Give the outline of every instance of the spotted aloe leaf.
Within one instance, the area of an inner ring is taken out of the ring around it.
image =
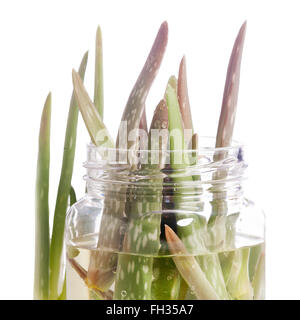
[[[144,192],[147,196],[137,196],[136,199],[130,199],[126,205],[126,212],[129,219],[128,228],[123,245],[123,253],[119,255],[114,297],[117,299],[152,299],[152,294],[153,264],[154,256],[158,255],[160,247],[160,223],[161,225],[160,213],[162,206],[162,178],[158,177],[146,183],[150,186],[145,188]],[[164,152],[167,148],[168,137],[167,132],[168,119],[167,109],[163,99],[156,108],[150,128],[149,151],[151,164],[142,164],[142,171],[146,170],[151,174],[155,173],[164,166]],[[151,135],[158,129],[161,140],[159,144],[155,146],[153,144],[156,139]],[[158,157],[155,159],[151,157],[153,149],[158,151]],[[137,190],[131,190],[135,195],[140,192]],[[137,256],[130,255],[131,252],[138,254]],[[166,132],[161,131],[166,130]]]
[[[145,106],[140,120],[139,127],[140,132],[139,133],[139,139],[138,143],[140,151],[141,150],[147,150],[148,146],[148,137],[147,120]]]
[[[149,140],[148,142],[150,154],[150,166],[152,162],[155,169],[158,163],[160,169],[164,168],[166,158],[166,154],[168,143],[168,110],[164,99],[159,102],[159,103],[155,109],[150,128],[149,133]]]
[[[155,78],[161,64],[163,58],[167,43],[168,37],[168,26],[166,21],[161,26],[159,30],[153,45],[142,70],[131,92],[125,108],[123,114],[121,121],[127,122],[127,132],[130,133],[134,130],[138,129],[144,108],[146,99],[152,84]],[[136,145],[137,143],[135,139],[130,139],[130,141],[126,141],[127,143],[127,149],[137,149]],[[117,143],[118,148],[120,143],[118,134]]]
[[[154,258],[153,265],[153,278],[151,290],[152,299],[157,300],[173,300],[178,299],[181,280],[180,275],[172,259],[164,257],[170,253],[166,245],[164,237],[161,237],[161,247],[159,251],[159,257]],[[155,150],[159,150],[159,160],[160,168],[164,168],[164,162],[166,155],[165,153],[168,146],[168,109],[165,100],[161,100],[154,113],[149,136],[150,138],[149,142],[151,146],[152,154]],[[165,195],[160,209],[165,209]],[[159,131],[160,139],[157,139],[157,134],[155,138],[155,130]],[[171,84],[176,89],[176,78],[174,76],[173,81],[175,82]],[[164,213],[161,216],[163,222],[166,217]],[[160,218],[159,223],[163,228],[162,223]],[[154,145],[158,143],[158,146]]]
[[[146,98],[160,66],[163,57],[167,42],[168,34],[168,27],[165,21],[161,26],[145,64],[139,76],[127,102],[122,118],[122,123],[127,123],[127,132],[130,133],[134,130],[137,135],[139,129],[146,129],[145,104]],[[115,247],[121,241],[119,229],[124,213],[129,217],[132,212],[128,212],[130,209],[138,215],[139,210],[144,210],[145,207],[141,208],[138,204],[129,209],[125,205],[125,198],[123,199],[117,199],[111,204],[106,203],[104,206],[103,217],[101,223],[100,235],[98,245],[100,247],[104,246],[110,248]],[[104,252],[101,249],[91,260],[90,266],[88,273],[94,284],[102,290],[107,290],[114,279],[115,271],[117,267],[117,254]],[[133,150],[142,149],[146,146],[141,144],[137,138],[125,142],[128,143],[127,148]],[[123,272],[122,261],[125,257],[120,254],[117,272],[117,280],[120,280],[121,274],[120,268]],[[122,286],[119,281],[116,285],[115,295],[123,298],[121,294],[124,290],[122,290]],[[117,141],[117,147],[124,147],[119,139],[122,131],[120,126]],[[111,236],[104,239],[103,235],[106,234],[109,228]],[[127,190],[119,190],[119,195],[125,195]],[[131,297],[124,297],[126,300]],[[131,265],[135,264],[133,260]],[[140,294],[136,292],[137,297]],[[122,245],[126,248],[126,244]]]

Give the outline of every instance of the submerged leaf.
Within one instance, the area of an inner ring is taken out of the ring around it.
[[[203,300],[219,300],[219,298],[203,272],[194,256],[190,256],[183,243],[176,234],[169,226],[165,225],[165,234],[169,248],[172,254],[173,254],[172,258],[178,269],[181,275],[198,299]]]

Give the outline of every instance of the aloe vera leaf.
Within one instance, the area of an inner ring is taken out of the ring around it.
[[[150,127],[149,134],[149,146],[148,146],[150,153],[150,157],[154,157],[154,150],[159,154],[159,159],[150,158],[150,168],[156,169],[163,169],[165,165],[166,158],[166,154],[168,142],[168,111],[165,100],[161,100],[155,109]],[[148,168],[148,165],[145,166]]]
[[[229,299],[222,271],[221,265],[219,259],[218,254],[210,254],[202,256],[197,256],[196,259],[198,262],[202,270],[206,276],[207,280],[211,283],[219,297],[222,299]]]
[[[191,292],[191,290],[185,281],[182,278],[180,286],[179,300],[196,300],[197,298],[193,292]],[[192,164],[196,164],[197,162],[198,139],[198,134],[196,133],[194,133],[192,137],[192,150],[195,150],[192,155],[193,158],[191,162]],[[200,176],[193,176],[193,180],[200,180]],[[202,207],[200,203],[201,209],[200,207],[200,211],[202,211]]]
[[[253,289],[249,278],[248,263],[249,258],[250,248],[241,248],[234,251],[234,256],[232,260],[230,273],[228,277],[226,285],[229,293],[232,298],[240,300],[253,300]]]
[[[222,104],[217,133],[216,144],[216,148],[229,147],[231,144],[237,107],[240,73],[242,55],[246,29],[246,21],[241,27],[235,41],[232,51],[228,66]],[[227,204],[222,200],[215,199],[212,204],[213,206],[213,215],[218,215],[225,214],[227,210]],[[225,179],[227,174],[225,170],[221,170],[213,177],[216,179]],[[214,160],[218,161],[225,157],[224,152],[219,152],[214,155]],[[218,198],[218,189],[217,187],[215,198]]]
[[[63,284],[63,287],[61,292],[57,300],[66,300],[66,294],[67,296],[66,287],[66,276],[65,276]]]
[[[249,275],[250,281],[253,281],[254,274],[255,274],[260,257],[264,249],[263,245],[259,245],[255,246],[250,249],[249,264]]]
[[[179,291],[178,300],[193,300],[197,298],[193,295],[193,297],[189,296],[190,290],[190,289],[188,285],[185,280],[181,277],[181,279]]]
[[[74,190],[73,186],[71,186],[70,191],[69,198],[70,206],[71,206],[77,202],[77,199],[75,189]]]
[[[166,21],[160,27],[157,35],[153,45],[142,70],[131,92],[125,108],[123,113],[121,121],[125,121],[127,124],[127,130],[129,134],[133,130],[138,128],[140,121],[144,108],[146,99],[149,91],[158,71],[162,61],[166,47],[168,38],[168,26]],[[137,141],[132,139],[129,141],[127,141],[127,149],[131,149],[138,150],[135,146],[137,143]],[[119,145],[119,134],[117,140],[117,147],[121,147]]]
[[[182,168],[184,167],[183,160],[184,160],[183,156],[184,146],[184,138],[182,121],[179,104],[178,102],[176,90],[172,85],[172,76],[168,83],[165,95],[166,95],[166,100],[168,109],[168,113],[169,121],[168,126],[170,137],[170,151],[174,151],[170,155],[170,162],[173,169]]]
[[[175,209],[179,209],[182,205],[182,199],[183,195],[180,188],[180,183],[184,182],[193,181],[191,176],[186,177],[183,170],[186,168],[187,164],[184,158],[184,143],[182,122],[180,110],[176,92],[172,86],[168,84],[166,92],[166,96],[168,109],[169,124],[168,126],[170,137],[170,160],[171,168],[176,171],[182,170],[181,176],[173,176],[172,181],[179,186],[173,196]],[[179,214],[177,216],[177,220],[186,219],[192,219],[188,226],[186,225],[182,226],[177,223],[178,233],[187,249],[189,252],[195,248],[202,249],[204,246],[199,230],[201,230],[201,225],[199,220],[195,219],[195,215]]]
[[[50,299],[56,299],[59,295],[58,288],[60,279],[61,259],[63,246],[63,242],[65,219],[67,209],[72,177],[74,161],[76,141],[76,137],[78,117],[78,109],[74,93],[73,91],[71,100],[66,131],[65,138],[63,158],[61,173],[57,195],[54,217],[52,236],[50,250],[50,290],[49,295]],[[79,70],[79,75],[83,78],[85,73],[88,57],[88,53],[86,53],[83,58]]]
[[[147,132],[148,132],[147,125],[147,121],[145,107],[144,108],[140,121],[139,128]],[[143,150],[142,147],[141,149]],[[144,150],[146,150],[145,148]]]
[[[161,207],[162,189],[159,185],[159,181],[151,180],[151,186],[141,189],[140,194],[135,190],[128,190],[129,196],[132,191],[134,199],[129,199],[126,203],[126,211],[128,218],[128,224],[127,231],[124,238],[122,253],[118,254],[118,262],[116,276],[114,295],[114,299],[129,300],[147,300],[151,299],[152,270],[153,262],[153,256],[157,255],[159,250],[160,244],[159,238],[160,234],[160,213]]]
[[[169,251],[165,244],[165,240],[163,238],[159,252],[159,257],[153,259],[153,276],[154,278],[152,282],[151,293],[152,299],[157,300],[173,300],[178,299],[180,286],[180,275],[172,259],[164,256],[169,254]],[[168,145],[168,111],[165,100],[161,100],[155,110],[152,121],[149,134],[149,148],[152,152],[153,157],[151,161],[160,163],[160,168],[164,167],[166,152]],[[158,159],[154,159],[154,152],[158,151]],[[157,220],[159,229],[161,224],[161,219]],[[161,209],[164,209],[164,199],[162,204],[160,204]],[[164,213],[161,218],[164,220]]]
[[[123,253],[119,255],[118,259],[117,274],[115,286],[114,298],[119,299],[151,299],[152,262],[152,258],[137,256],[131,256],[125,253],[135,252],[141,254],[150,250],[157,254],[159,249],[159,215],[145,216],[145,212],[151,212],[161,210],[159,206],[161,196],[155,189],[149,188],[152,195],[149,203],[146,198],[135,201],[129,200],[125,207],[126,215],[129,219],[128,226],[128,231],[125,236],[123,246]],[[127,123],[128,133],[132,133],[132,131],[138,129],[145,105],[146,98],[160,66],[168,40],[168,26],[165,21],[160,28],[145,64],[130,95],[122,117],[122,121]],[[137,150],[139,146],[136,139],[130,139],[127,143],[127,148],[133,150]],[[117,140],[117,146],[120,147],[120,128]],[[150,271],[141,273],[140,271],[141,267]],[[132,269],[128,268],[127,265],[135,267]],[[128,294],[124,295],[125,290],[128,290]],[[132,163],[130,157],[128,162]]]
[[[241,27],[235,41],[228,66],[221,111],[218,128],[216,142],[216,147],[225,147],[230,146],[234,127],[234,123],[237,107],[240,73],[242,55],[246,29],[246,21]],[[223,186],[219,185],[215,190],[214,199],[212,203],[213,212],[209,224],[214,227],[218,219],[221,219],[228,227],[223,229],[226,230],[226,237],[228,238],[228,233],[230,229],[230,239],[226,240],[226,244],[230,246],[234,237],[235,226],[234,227],[238,214],[233,217],[229,216],[224,219],[218,217],[226,215],[227,211],[227,202],[219,197],[224,198],[225,196],[222,190]],[[244,253],[243,255],[238,251],[227,258],[222,266],[227,288],[230,295],[234,298],[236,298],[232,289],[234,285],[230,286],[230,282],[228,279],[228,270],[235,269],[236,274],[240,268],[241,273],[246,264],[245,259],[249,259],[249,254]],[[251,298],[251,286],[248,279],[244,273],[243,281],[245,288],[245,297]],[[225,179],[227,175],[227,171],[223,170],[215,175],[214,179]],[[222,160],[225,156],[224,152],[215,155],[213,160],[217,161]]]
[[[79,109],[93,143],[97,146],[112,148],[114,147],[114,143],[107,129],[100,116],[98,111],[91,100],[84,86],[80,76],[74,69],[72,74],[74,90]]]
[[[166,92],[166,96],[168,109],[169,125],[168,127],[170,136],[170,160],[171,168],[176,171],[182,170],[182,174],[188,164],[185,163],[184,154],[184,143],[182,122],[180,110],[176,92],[172,86],[168,84]],[[177,220],[188,219],[192,219],[188,226],[187,225],[181,226],[181,223],[177,224],[178,233],[187,249],[190,253],[196,247],[200,249],[204,246],[199,230],[201,230],[200,221],[193,216],[195,215],[179,214],[177,216]],[[179,209],[182,204],[182,199],[183,195],[179,187],[173,196],[174,204],[174,209]],[[192,181],[192,177],[181,174],[181,177],[176,176],[172,177],[172,181],[176,184],[180,185],[180,183],[185,182]]]
[[[147,122],[146,113],[145,106],[140,120],[139,127],[139,138],[138,145],[140,150],[147,150],[148,148],[148,135]]]
[[[92,141],[96,145],[101,147],[114,148],[114,143],[96,108],[90,98],[80,78],[77,73],[73,70],[73,81],[74,89],[79,108]],[[102,250],[92,252],[88,272],[88,277],[89,285],[94,287],[102,291],[107,291],[111,285],[115,277],[116,261],[116,255]],[[101,227],[100,234],[105,235],[104,239],[101,243],[102,247],[107,247],[108,249],[118,247],[120,240],[119,229],[122,222],[120,218],[122,215],[123,207],[121,202],[115,200],[111,194],[111,199],[105,199],[103,215],[105,218],[105,223],[101,223]],[[110,214],[112,210],[114,214]]]
[[[153,252],[153,255],[157,254],[159,247],[159,243],[158,216],[152,213],[149,215],[142,217],[138,217],[139,212],[147,212],[156,211],[159,209],[156,203],[148,204],[144,204],[140,202],[132,205],[130,209],[132,215],[131,224],[129,221],[128,232],[125,236],[123,247],[123,251],[118,258],[117,275],[115,284],[114,299],[135,300],[147,300],[151,299],[152,268],[153,258],[146,255],[147,254]],[[139,255],[133,255],[129,252],[135,252]],[[136,239],[134,243],[132,241]]]
[[[216,142],[216,148],[229,147],[231,143],[237,106],[239,85],[241,62],[246,29],[246,21],[240,29],[234,44],[229,62],[223,96],[222,107],[218,127]],[[230,229],[230,241],[231,243],[234,236],[234,226],[236,218],[232,219],[230,216],[226,217],[227,211],[227,201],[225,200],[224,185],[220,184],[212,189],[214,198],[212,202],[212,215],[209,221],[209,226],[212,231],[214,228],[218,232],[224,223],[223,229],[227,234]],[[242,267],[242,256],[236,253],[233,258],[231,256],[227,261],[227,263],[223,263],[223,273],[226,277],[227,270],[231,269],[233,263]],[[226,170],[221,170],[214,175],[214,179],[225,179],[227,175]],[[225,152],[217,152],[214,157],[214,161],[219,161],[225,158],[226,154]],[[215,242],[219,242],[220,236],[215,231]],[[227,240],[228,236],[226,235],[225,245],[230,245]],[[230,224],[229,228],[225,226]],[[229,294],[232,294],[228,288]]]
[[[183,124],[183,128],[186,130],[191,130],[192,136],[194,133],[192,118],[190,105],[188,93],[187,79],[186,68],[186,60],[185,56],[181,59],[178,76],[178,83],[177,88],[178,100],[180,108]],[[188,137],[185,137],[185,142],[187,146],[189,145],[189,141]]]
[[[104,203],[103,217],[101,223],[98,242],[98,247],[105,247],[109,249],[118,248],[120,244],[121,240],[119,229],[124,224],[121,218],[124,214],[125,207],[124,202],[117,198],[110,195],[111,200],[105,198]],[[90,284],[105,292],[109,289],[115,279],[117,262],[117,254],[100,249],[92,252],[88,269],[88,280]],[[140,122],[140,129],[147,132],[147,123],[145,109]],[[147,141],[141,140],[139,145],[141,149],[147,149]],[[115,187],[121,196],[125,191],[123,187]],[[110,234],[109,236],[107,235],[108,229]],[[91,295],[95,298],[95,295]]]
[[[67,249],[68,258],[69,257],[74,258],[80,254],[79,250],[73,247],[69,246]],[[75,203],[77,202],[76,194],[74,189],[71,185],[69,199],[69,205],[71,206]],[[66,300],[66,275],[65,275],[62,289],[61,293],[58,298],[58,300]]]
[[[167,42],[168,30],[167,24],[165,21],[161,26],[145,64],[139,76],[127,102],[122,118],[122,121],[126,121],[128,128],[128,132],[137,129],[141,123],[145,106],[145,101],[150,88],[159,68],[163,57]],[[100,250],[91,257],[90,267],[88,271],[89,277],[97,286],[103,290],[106,290],[109,286],[114,277],[117,261],[117,255],[113,253],[106,253]],[[120,221],[123,216],[125,207],[124,206],[125,199],[119,199],[114,206],[118,208],[112,215],[112,209],[106,205],[104,207],[103,217],[99,234],[98,246],[115,247],[115,243],[120,242],[120,234],[117,221]],[[138,139],[132,140],[126,148],[139,148]],[[115,230],[111,230],[111,239],[106,238],[107,229],[113,222],[115,226]],[[120,190],[119,195],[125,194],[125,190]],[[118,134],[117,143],[117,147],[120,147],[119,138]],[[121,127],[120,125],[119,133],[120,135]],[[105,270],[99,269],[100,267]]]
[[[235,41],[232,51],[228,66],[221,111],[218,126],[216,142],[216,148],[229,147],[231,144],[237,107],[240,73],[242,55],[246,29],[246,21],[241,27]],[[220,185],[213,191],[214,195],[214,199],[212,202],[213,213],[210,223],[212,223],[216,215],[225,215],[227,211],[227,205],[226,201],[217,198],[224,197],[223,191],[222,193],[223,186]],[[214,175],[214,179],[225,179],[227,174],[226,170],[221,170]],[[221,161],[225,156],[225,152],[217,152],[214,157],[214,161]]]
[[[95,53],[95,70],[94,91],[94,104],[102,120],[103,120],[104,104],[103,82],[103,55],[102,38],[102,34],[100,26],[98,26],[96,34]]]
[[[244,22],[240,29],[234,44],[231,55],[228,67],[224,91],[223,96],[222,107],[218,127],[216,142],[216,147],[226,147],[231,145],[233,131],[236,112],[237,106],[239,86],[240,72],[241,62],[246,29],[246,22]]]
[[[252,283],[253,288],[254,292],[254,300],[264,300],[265,298],[265,253],[263,252],[260,256],[254,276]]]
[[[181,275],[198,299],[203,300],[220,300],[214,289],[210,283],[201,269],[195,257],[191,256],[188,252],[182,241],[180,239],[176,234],[169,226],[165,225],[165,234],[169,248],[172,254],[173,254],[172,258],[178,269]]]
[[[49,176],[50,154],[50,129],[51,123],[51,93],[49,93],[46,100],[43,110],[40,124],[39,141],[39,145],[37,165],[35,209],[35,259],[34,294],[34,299],[43,300],[48,300],[49,270],[49,204],[48,200],[49,190]]]
[[[170,138],[170,150],[176,150],[180,154],[180,148],[182,148],[182,155],[176,159],[175,158],[176,155],[171,153],[170,159],[171,161],[171,167],[176,170],[182,170],[188,165],[184,163],[183,155],[184,147],[183,132],[180,109],[175,90],[170,86],[168,86],[166,94],[169,113],[169,131],[171,135]],[[204,241],[201,237],[201,230],[203,230],[203,226],[201,220],[196,215],[182,214],[177,214],[177,231],[185,246],[189,253],[194,253],[195,248],[201,251],[205,252],[206,248],[205,247]],[[207,266],[204,271],[207,278],[211,283],[218,290],[217,293],[221,299],[228,299],[228,297],[219,260],[217,255],[211,255],[208,259],[207,264],[205,258],[199,257],[199,261],[202,266]],[[181,209],[182,196],[181,191],[177,191],[174,195],[175,209]],[[172,181],[180,183],[193,180],[193,177],[174,177]],[[172,131],[177,129],[177,140],[181,138],[181,144],[172,140]],[[181,159],[181,164],[175,163],[177,159],[178,163]],[[189,221],[189,224],[183,223],[185,221]]]
[[[145,194],[150,196],[143,196],[143,194],[134,201],[130,200],[126,207],[126,211],[129,216],[128,231],[125,237],[123,247],[123,251],[131,253],[146,254],[152,253],[154,256],[158,254],[160,247],[160,227],[161,221],[160,216],[160,212],[162,208],[162,178],[157,178],[150,182],[146,182],[154,187],[146,187]],[[149,299],[153,298],[153,262],[155,258],[148,256],[133,256],[122,252],[119,256],[114,296],[115,299]],[[150,164],[143,164],[142,169],[147,170],[156,171],[163,168],[165,159],[164,151],[167,149],[168,136],[167,132],[168,120],[168,114],[165,102],[162,100],[158,105],[154,113],[149,132],[149,151],[158,150],[158,159],[150,158]],[[158,130],[161,138],[159,143],[153,136],[154,130]],[[133,191],[136,196],[136,191]],[[148,212],[150,214],[144,215]]]
[[[171,258],[160,256],[162,257],[154,258],[153,267],[153,276],[154,278],[152,284],[151,290],[152,300],[177,300],[179,297],[180,288],[181,282],[181,278],[176,266]]]
[[[88,285],[87,278],[87,272],[75,259],[69,258],[68,259],[69,264],[73,267],[73,268],[82,280]],[[89,288],[92,294],[96,297],[101,300],[112,300],[112,295],[114,294],[110,290],[104,293],[96,288],[90,287]]]
[[[164,226],[165,222],[171,223],[170,219],[176,218],[164,213],[162,215],[161,227],[162,231],[161,247],[159,252],[160,258],[154,258],[153,267],[153,274],[154,278],[152,284],[152,299],[157,300],[175,300],[179,298],[180,288],[182,279],[172,259],[172,258],[163,257],[164,255],[168,255],[169,251],[165,241],[164,232]],[[156,139],[151,140],[153,137],[153,133],[151,136],[151,129],[149,134],[152,152],[153,150],[159,149],[162,154],[167,150],[168,144],[168,109],[165,100],[161,100],[154,113],[151,128],[154,129],[159,129],[162,134],[161,141],[157,141]],[[174,77],[170,77],[168,84],[171,85],[177,91],[177,79]],[[165,190],[163,190],[163,198],[162,209],[167,209]],[[165,161],[160,161],[162,169]],[[159,142],[159,148],[154,144]]]

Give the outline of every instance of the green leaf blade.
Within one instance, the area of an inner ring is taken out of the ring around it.
[[[62,166],[60,178],[57,195],[54,217],[52,236],[50,250],[50,287],[49,298],[56,300],[59,296],[59,284],[61,276],[61,268],[63,244],[65,219],[68,203],[71,185],[71,181],[73,172],[76,142],[78,117],[78,108],[74,92],[73,92],[70,105],[66,130]],[[88,57],[88,53],[86,53],[83,58],[79,69],[79,73],[82,78],[84,78]]]
[[[49,194],[49,177],[50,155],[50,137],[51,115],[51,93],[49,93],[44,106],[41,121],[39,137],[39,146],[37,167],[36,188],[35,238],[35,262],[34,285],[34,299],[43,300],[48,300],[49,282],[49,248],[50,244],[49,237],[49,204],[48,200]]]

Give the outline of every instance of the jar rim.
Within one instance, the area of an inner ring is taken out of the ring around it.
[[[198,145],[197,149],[187,149],[181,150],[183,149],[168,150],[170,149],[164,150],[164,151],[168,153],[175,153],[179,152],[184,153],[193,153],[196,151],[201,154],[212,153],[224,152],[227,151],[227,152],[235,150],[243,149],[245,148],[245,144],[236,140],[232,140],[230,146],[222,147],[215,147],[215,145],[216,137],[212,136],[199,136],[198,141]],[[130,153],[134,152],[145,153],[149,153],[154,151],[156,152],[160,150],[158,150],[140,149],[136,151],[130,149],[118,148],[112,148],[97,146],[90,142],[87,146],[89,149],[96,150],[98,149],[110,151],[114,151],[118,150],[120,152],[126,152]],[[210,141],[212,145],[213,146],[209,146],[205,144],[201,143],[201,141]]]

